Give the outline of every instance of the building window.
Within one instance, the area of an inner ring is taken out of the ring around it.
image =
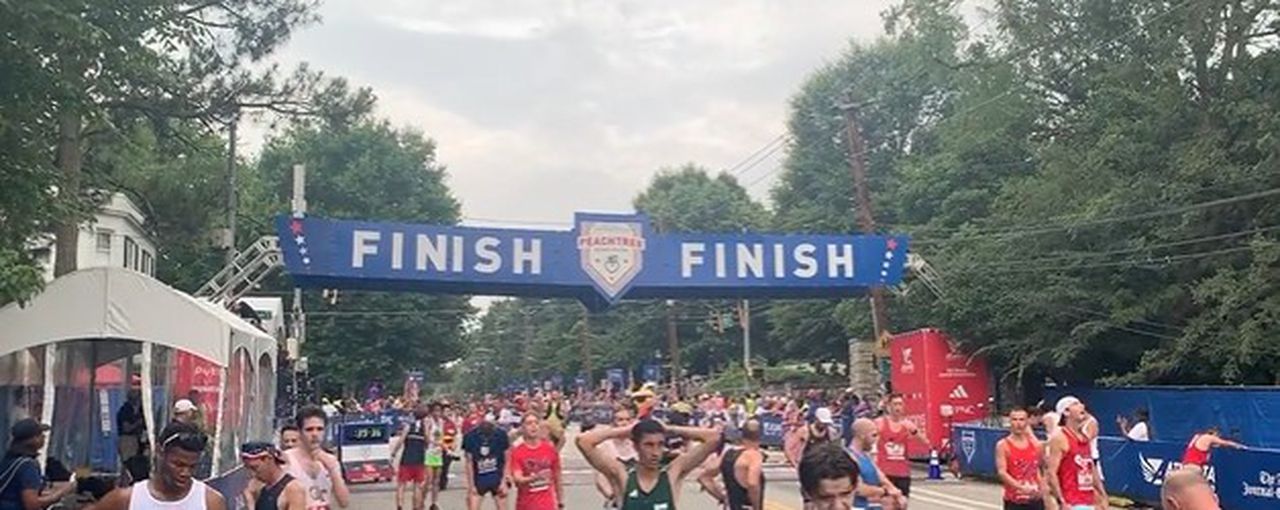
[[[111,250],[112,232],[108,230],[98,230],[96,237],[96,249],[101,252],[110,252]]]
[[[124,267],[135,270],[140,270],[139,263],[140,265],[139,249],[137,244],[130,237],[126,236],[124,238]]]
[[[154,276],[154,257],[150,252],[144,251],[141,253],[142,259],[142,272],[150,276]]]

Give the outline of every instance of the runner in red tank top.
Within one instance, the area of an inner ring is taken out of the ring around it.
[[[905,419],[905,400],[902,394],[895,393],[889,395],[887,405],[889,414],[876,422],[880,437],[876,445],[876,463],[890,480],[904,495],[909,497],[911,484],[911,469],[907,454],[908,442],[917,441],[928,447],[929,443],[922,432],[909,420]]]
[[[1004,486],[1003,506],[1005,510],[1044,510],[1043,496],[1045,491],[1044,482],[1041,476],[1041,466],[1042,452],[1040,443],[1030,431],[1027,410],[1016,408],[1009,413],[1010,434],[997,443],[995,454],[997,473]]]
[[[1194,435],[1186,447],[1182,461],[1183,465],[1207,466],[1210,462],[1212,448],[1217,447],[1244,448],[1242,444],[1221,438],[1217,427],[1211,427],[1203,433]]]
[[[1101,479],[1094,464],[1089,440],[1082,430],[1088,416],[1083,403],[1074,397],[1067,396],[1059,400],[1056,411],[1067,420],[1059,433],[1050,439],[1048,464],[1050,475],[1049,483],[1052,494],[1060,502],[1062,510],[1094,510],[1099,503],[1106,509],[1107,496]]]

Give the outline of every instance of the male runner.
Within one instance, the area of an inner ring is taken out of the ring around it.
[[[341,508],[346,508],[350,500],[350,493],[343,478],[341,468],[336,457],[322,448],[328,419],[323,409],[312,404],[299,409],[296,420],[302,431],[303,440],[301,445],[285,452],[286,464],[286,471],[302,484],[307,493],[307,510],[329,510],[334,504]]]
[[[667,427],[654,420],[641,420],[628,428],[600,427],[577,437],[576,444],[592,467],[606,476],[612,484],[614,493],[621,497],[621,510],[650,510],[657,509],[676,510],[680,489],[686,476],[719,447],[721,435],[719,429],[705,429],[675,426]],[[623,463],[599,450],[596,446],[609,439],[629,436],[638,454],[635,469],[628,470]],[[662,460],[666,453],[666,435],[668,431],[691,441],[701,441],[699,445],[678,456],[663,467]]]
[[[425,491],[429,494],[430,502],[430,510],[438,510],[439,486],[439,480],[444,463],[445,452],[443,448],[444,429],[443,406],[438,402],[432,402],[428,409],[428,415],[424,420],[424,435],[426,439],[425,462]]]
[[[829,408],[821,407],[814,412],[814,418],[813,422],[795,429],[787,442],[785,452],[790,463],[797,466],[804,454],[812,447],[829,442],[835,442],[837,438],[834,429],[834,418]]]
[[[450,468],[454,460],[460,460],[455,454],[461,441],[459,430],[459,420],[452,405],[447,401],[442,404],[443,410],[441,419],[442,431],[441,437],[442,465],[438,477],[438,491],[447,491]]]
[[[745,421],[741,429],[740,447],[727,450],[723,453],[719,468],[724,484],[728,510],[764,510],[765,477],[763,471],[764,456],[760,449],[760,441],[762,433],[762,424],[757,418],[750,418]]]
[[[1010,427],[1010,434],[998,442],[995,449],[995,457],[997,474],[1004,487],[1003,506],[1005,510],[1044,510],[1045,483],[1041,475],[1043,452],[1042,447],[1030,429],[1027,410],[1016,408],[1009,413]]]
[[[615,438],[601,442],[596,448],[602,451],[604,455],[616,459],[629,469],[635,464],[637,454],[629,438]],[[612,482],[603,473],[597,472],[595,476],[596,488],[604,498],[607,506],[614,508],[620,503],[614,490]],[[614,408],[612,425],[616,428],[629,428],[635,420],[630,409],[619,404]],[[583,433],[588,431],[583,429]]]
[[[1212,448],[1223,447],[1241,449],[1246,447],[1242,444],[1221,438],[1218,427],[1211,427],[1204,432],[1193,436],[1185,449],[1182,461],[1184,465],[1203,466],[1209,466]]]
[[[855,491],[858,486],[859,468],[842,447],[832,441],[809,449],[798,464],[799,479],[802,494],[807,502],[805,510],[850,510]]]
[[[403,509],[404,492],[407,486],[411,491],[412,509],[420,510],[424,504],[423,487],[426,477],[425,457],[426,449],[426,441],[424,420],[427,415],[426,409],[418,405],[413,414],[414,419],[400,430],[398,440],[394,442],[396,451],[392,451],[392,458],[399,454],[399,463],[397,471],[396,502],[396,509]]]
[[[254,442],[241,445],[241,458],[244,465],[258,483],[253,485],[245,497],[249,507],[255,510],[306,510],[306,492],[302,485],[284,470],[283,465],[285,461],[281,450],[268,442]]]
[[[508,459],[509,444],[507,435],[498,428],[492,420],[485,420],[464,436],[462,443],[464,454],[464,478],[467,489],[467,505],[469,510],[480,510],[485,495],[493,495],[497,510],[506,510],[506,485],[504,481]]]
[[[911,421],[905,418],[905,399],[902,394],[894,393],[887,398],[888,415],[880,418],[876,421],[879,431],[879,440],[876,446],[877,456],[877,463],[893,484],[906,496],[910,497],[911,477],[911,467],[907,456],[908,442],[915,441],[927,448],[931,445],[921,430]]]
[[[880,428],[872,419],[860,418],[853,423],[854,435],[852,447],[849,454],[858,467],[857,471],[860,479],[853,502],[853,507],[859,509],[906,509],[907,497],[880,468],[874,456],[879,442]]]
[[[1082,402],[1070,395],[1058,400],[1056,411],[1066,421],[1057,434],[1049,439],[1048,470],[1050,474],[1048,478],[1050,492],[1064,510],[1093,510],[1099,506],[1106,510],[1108,504],[1104,486],[1093,460],[1089,438],[1085,435],[1084,428],[1088,415]]]
[[[115,489],[93,506],[91,510],[226,510],[227,506],[221,494],[193,477],[209,439],[195,425],[172,421],[157,438],[158,456],[153,475],[149,479],[137,482],[130,487]]]
[[[522,442],[513,447],[510,457],[509,469],[510,477],[517,487],[516,510],[555,510],[562,508],[563,494],[562,472],[559,453],[551,443],[544,440],[543,424],[537,415],[531,413],[525,415],[521,423]]]
[[[1163,483],[1161,493],[1161,502],[1164,510],[1220,510],[1219,503],[1213,489],[1204,478],[1200,469],[1193,467],[1177,470],[1166,477]]]
[[[567,410],[561,394],[558,390],[552,390],[545,404],[543,418],[547,426],[550,438],[558,450],[562,449],[564,444],[564,425],[566,420]]]
[[[291,449],[300,445],[301,443],[301,432],[296,424],[288,424],[281,427],[280,434],[279,433],[280,448],[282,451]]]

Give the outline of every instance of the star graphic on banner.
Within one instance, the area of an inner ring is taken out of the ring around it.
[[[886,242],[886,247],[888,251],[896,250],[898,244],[897,240],[893,238],[889,238]]]
[[[305,237],[301,235],[297,235],[295,238],[295,243],[301,245],[305,244]]]
[[[303,226],[300,220],[295,218],[291,221],[289,226],[290,230],[295,236],[301,234],[303,230]]]

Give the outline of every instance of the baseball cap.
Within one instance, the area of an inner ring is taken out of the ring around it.
[[[191,400],[187,399],[181,399],[175,402],[174,409],[174,413],[179,413],[195,411],[198,409]]]
[[[19,442],[28,440],[50,430],[50,425],[42,424],[31,418],[27,418],[14,423],[11,427],[10,434],[13,442]]]
[[[833,425],[834,423],[833,417],[831,412],[829,408],[824,407],[816,410],[815,413],[815,417],[816,421],[829,425]]]
[[[252,460],[271,457],[278,463],[282,464],[285,462],[281,451],[273,444],[269,442],[250,442],[242,445],[240,451],[241,458],[245,460]]]
[[[1076,397],[1068,395],[1061,398],[1057,401],[1055,408],[1058,415],[1063,415],[1068,408],[1076,404],[1081,404],[1082,402]]]

